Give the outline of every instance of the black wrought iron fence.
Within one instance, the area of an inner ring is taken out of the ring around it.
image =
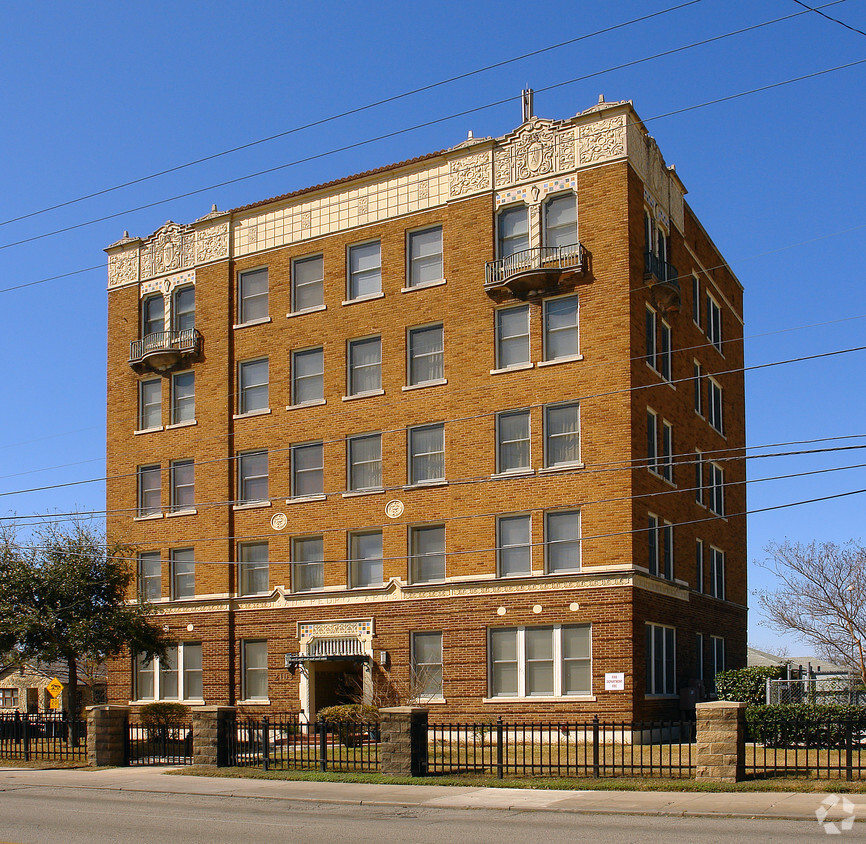
[[[498,777],[511,776],[613,777],[618,776],[659,777],[691,777],[694,773],[694,750],[695,722],[690,720],[646,722],[602,722],[596,717],[592,721],[579,723],[510,723],[498,718],[495,722],[431,724],[428,729],[428,772],[437,774],[470,773],[494,774]]]
[[[173,726],[157,726],[145,725],[139,722],[130,721],[128,728],[127,761],[129,765],[191,765],[193,760],[193,735],[191,722]]]
[[[66,713],[27,714],[15,713],[0,715],[0,758],[10,760],[33,761],[87,761],[87,720],[69,718]]]
[[[379,724],[350,722],[330,723],[321,722],[309,723],[302,722],[295,716],[271,716],[259,719],[238,719],[228,732],[228,765],[240,767],[261,767],[265,770],[276,769],[301,769],[329,771],[373,772],[379,770]]]

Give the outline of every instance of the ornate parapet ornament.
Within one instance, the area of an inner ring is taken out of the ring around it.
[[[625,139],[626,115],[623,114],[599,120],[580,126],[578,132],[578,165],[583,166],[592,165],[611,160],[624,156],[626,151]]]
[[[556,122],[532,118],[503,140],[494,152],[494,169],[495,187],[499,189],[505,186],[535,180],[557,173],[573,170],[575,166],[574,134],[572,128],[564,128]]]
[[[139,279],[139,250],[136,244],[121,251],[108,255],[108,288],[111,289],[137,283]]]
[[[144,241],[141,247],[141,280],[193,268],[195,264],[195,232],[191,226],[184,226],[168,221],[165,225],[155,232],[151,237]]]
[[[228,258],[229,254],[229,224],[227,220],[205,227],[197,227],[195,235],[195,260],[197,264],[201,264]]]
[[[491,167],[490,152],[486,150],[481,152],[471,153],[458,159],[451,160],[449,170],[449,198],[453,199],[491,189]]]

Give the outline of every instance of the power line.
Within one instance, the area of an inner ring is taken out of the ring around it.
[[[808,5],[800,0],[795,0],[793,1],[805,9],[814,13],[855,33],[866,36],[866,31],[859,29],[848,24],[821,11],[821,9],[826,7],[812,7]]]

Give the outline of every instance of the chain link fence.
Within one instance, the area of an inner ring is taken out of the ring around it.
[[[767,704],[826,704],[866,706],[866,690],[860,678],[832,677],[813,676],[809,678],[795,679],[767,680]]]

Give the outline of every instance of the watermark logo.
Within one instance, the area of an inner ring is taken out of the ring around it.
[[[856,817],[854,804],[845,796],[831,794],[824,799],[816,810],[815,814],[818,822],[827,834],[834,835],[840,834],[851,830]],[[826,820],[833,809],[836,816],[841,813],[842,817],[834,821]]]

